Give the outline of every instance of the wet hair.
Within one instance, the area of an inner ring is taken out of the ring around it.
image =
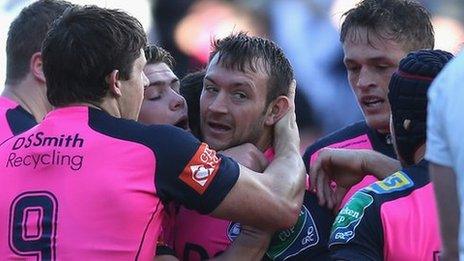
[[[285,56],[283,51],[277,44],[270,40],[259,37],[249,36],[245,33],[242,32],[230,35],[226,38],[215,40],[212,45],[213,49],[209,58],[210,62],[217,54],[219,63],[226,68],[236,70],[243,72],[250,70],[254,72],[261,70],[267,74],[269,78],[267,85],[268,87],[266,101],[267,105],[277,97],[283,95],[288,95],[289,86],[294,77],[293,69],[289,61]]]
[[[162,48],[158,46],[151,44],[145,48],[145,56],[147,61],[147,65],[150,64],[164,63],[172,70],[174,69],[175,61],[173,57],[169,52]]]
[[[386,40],[393,40],[402,45],[406,52],[422,49],[433,49],[434,45],[434,33],[429,12],[417,2],[408,0],[364,0],[357,4],[356,7],[351,9],[344,14],[345,19],[341,27],[340,40],[343,44],[347,40],[352,40],[356,35],[356,30],[362,28],[367,29],[367,37],[368,41],[371,34]]]
[[[42,43],[53,21],[60,17],[67,8],[73,6],[70,2],[51,0],[40,0],[24,8],[11,24],[9,28],[6,46],[7,63],[6,68],[6,84],[11,85],[17,84],[26,76],[30,69],[30,60],[33,54],[41,51]]]
[[[203,86],[203,81],[206,73],[205,69],[188,74],[181,79],[180,84],[180,94],[185,98],[188,108],[189,126],[194,136],[201,140],[202,138],[200,124],[200,98]]]
[[[135,60],[141,56],[141,51],[146,45],[146,35],[139,21],[133,17],[122,11],[91,6],[79,7],[77,6],[66,10],[62,17],[56,20],[43,44],[42,52],[44,73],[47,80],[47,96],[51,104],[55,106],[62,106],[78,102],[99,103],[109,90],[106,78],[113,70],[119,70],[119,80],[129,80]]]

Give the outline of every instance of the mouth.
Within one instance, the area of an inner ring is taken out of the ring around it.
[[[186,116],[184,116],[180,118],[174,125],[175,126],[181,128],[185,130],[189,130],[188,117]]]
[[[360,101],[363,106],[370,109],[375,109],[380,107],[385,103],[385,99],[382,98],[377,96],[363,96]]]
[[[217,122],[213,122],[209,121],[211,122],[207,122],[207,124],[210,130],[217,133],[223,133],[231,130],[232,128],[228,125]]]

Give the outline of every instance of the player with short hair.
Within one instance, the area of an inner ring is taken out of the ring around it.
[[[36,127],[3,143],[0,147],[0,177],[3,194],[0,200],[0,220],[5,221],[0,231],[5,236],[0,247],[0,255],[11,259],[20,256],[33,256],[48,260],[102,259],[123,260],[132,259],[151,260],[155,253],[155,243],[160,232],[165,203],[177,202],[198,211],[267,229],[279,229],[291,226],[298,217],[304,189],[304,167],[298,154],[298,134],[294,112],[294,87],[290,87],[287,112],[275,126],[275,158],[262,175],[240,165],[230,158],[220,155],[181,129],[164,125],[145,126],[136,122],[143,98],[143,90],[149,83],[143,71],[146,61],[143,49],[146,44],[146,36],[141,25],[136,19],[121,11],[90,6],[69,8],[52,26],[42,48],[44,73],[47,79],[47,97],[55,108]]]
[[[11,24],[8,32],[8,36],[6,44],[6,50],[7,60],[5,88],[0,97],[0,143],[9,138],[31,128],[43,119],[46,113],[51,110],[51,106],[46,97],[46,93],[45,78],[42,71],[41,45],[53,21],[59,17],[71,4],[65,1],[49,0],[40,0],[24,8]]]
[[[389,131],[389,124],[390,106],[387,98],[389,81],[392,74],[398,67],[399,61],[411,51],[422,49],[433,49],[434,43],[433,29],[428,11],[417,2],[408,0],[363,0],[344,14],[345,18],[341,28],[340,39],[343,45],[344,61],[349,82],[364,116],[365,120],[354,124],[326,136],[307,148],[304,157],[308,173],[321,148],[369,149],[374,150],[391,157],[395,157]],[[342,207],[354,192],[378,179],[369,174],[364,180],[351,188],[341,203]],[[334,207],[334,201],[330,200],[326,203],[331,207]],[[325,200],[321,200],[320,204],[326,204]],[[323,189],[319,189],[317,193],[322,193]]]
[[[215,149],[227,150],[239,145],[245,146],[236,150],[234,158],[244,157],[243,150],[251,153],[245,155],[251,159],[252,167],[259,171],[269,162],[273,160],[273,127],[287,106],[284,98],[288,93],[288,88],[284,87],[293,79],[293,70],[282,50],[273,42],[264,38],[249,36],[243,33],[238,33],[215,41],[208,66],[205,73],[201,98],[194,95],[196,88],[192,86],[192,93],[186,99],[200,100],[200,117],[202,138]],[[266,258],[281,260],[294,256],[298,258],[325,259],[327,255],[328,234],[333,218],[331,211],[318,205],[315,195],[307,192],[304,199],[304,206],[301,210],[299,220],[294,227],[275,233],[269,249],[264,248],[262,254],[267,251]],[[175,228],[174,247],[180,260],[201,260],[217,256],[227,249],[243,230],[240,223],[216,219],[185,208],[180,208]]]
[[[422,50],[410,53],[400,63],[399,68],[391,78],[388,97],[392,112],[390,126],[395,149],[401,166],[392,159],[371,150],[347,150],[327,149],[323,151],[314,166],[316,176],[329,175],[345,187],[359,182],[366,171],[386,178],[370,185],[355,193],[339,213],[332,228],[329,246],[334,260],[438,260],[441,247],[437,214],[432,183],[428,171],[428,162],[424,160],[426,135],[427,91],[431,83],[440,71],[454,55],[440,50]]]
[[[172,69],[174,65],[174,58],[164,49],[155,45],[150,45],[145,48],[145,55],[148,63],[145,65],[144,72],[149,81],[149,86],[144,89],[144,97],[139,116],[138,121],[145,124],[170,124],[184,129],[188,129],[188,121],[187,108],[185,100],[179,93],[180,82],[177,76],[173,73]]]

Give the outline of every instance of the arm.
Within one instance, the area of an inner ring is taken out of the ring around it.
[[[264,155],[257,147],[250,143],[246,143],[228,149],[220,152],[222,154],[232,158],[242,165],[254,171],[259,172],[263,172],[265,168],[270,164],[267,159]]]
[[[336,181],[338,192],[345,192],[352,186],[360,182],[364,177],[368,173],[372,174],[380,180],[397,171],[401,168],[399,161],[386,156],[380,153],[370,150],[361,150],[339,149],[324,148],[320,152],[318,158],[312,166],[310,170],[311,188],[317,190],[317,194],[321,205],[327,204],[330,209],[337,205],[339,199],[345,195],[335,194],[330,185],[330,181]]]
[[[304,165],[299,154],[299,139],[298,130],[295,119],[294,104],[295,83],[293,83],[288,97],[289,103],[289,110],[286,115],[275,124],[274,130],[275,138],[274,142],[275,158],[265,170],[263,174],[254,172],[240,165],[240,175],[235,185],[217,208],[212,213],[212,215],[221,218],[226,218],[260,228],[272,230],[287,228],[291,226],[296,222],[300,209],[302,203],[305,185],[305,174]]]
[[[433,181],[435,194],[440,221],[440,227],[442,242],[442,249],[441,260],[447,261],[448,260],[459,260],[459,253],[458,242],[460,218],[458,198],[456,183],[457,185],[456,175],[451,168],[436,164],[430,163],[429,167],[432,183]]]
[[[255,260],[261,260],[265,253],[269,245],[272,233],[245,226],[242,226],[240,234],[234,241],[228,249],[220,255],[212,259],[216,261],[223,261],[232,260],[230,261],[241,260],[245,261],[248,260],[252,261]]]

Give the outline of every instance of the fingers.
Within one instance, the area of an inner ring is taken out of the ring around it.
[[[346,194],[347,194],[348,190],[347,188],[339,187],[337,187],[333,194],[334,196],[334,206],[333,210],[335,214],[339,212],[338,211],[340,208],[342,201]]]

